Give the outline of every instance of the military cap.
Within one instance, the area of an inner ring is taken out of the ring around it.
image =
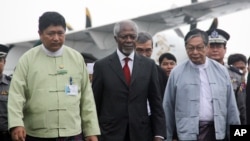
[[[209,43],[223,43],[223,44],[227,42],[229,40],[230,36],[227,32],[221,29],[214,29],[206,31],[208,35],[209,39]]]
[[[9,48],[6,46],[2,44],[0,44],[0,57],[5,57],[7,55]]]

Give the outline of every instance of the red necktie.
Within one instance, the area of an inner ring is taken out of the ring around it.
[[[127,57],[125,59],[124,57],[125,64],[123,68],[123,70],[128,86],[130,84],[131,76],[130,77],[130,72],[128,64],[128,61],[131,59]]]

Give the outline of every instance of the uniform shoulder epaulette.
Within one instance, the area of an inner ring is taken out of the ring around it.
[[[239,69],[232,66],[228,66],[228,69],[231,70],[231,71],[236,73],[240,75],[243,75],[243,72]]]

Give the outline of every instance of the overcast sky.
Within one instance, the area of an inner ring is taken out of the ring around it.
[[[89,8],[92,16],[93,26],[97,26],[121,20],[135,17],[153,12],[160,11],[168,8],[173,6],[170,4],[166,4],[166,2],[171,2],[177,0],[69,0],[52,0],[48,1],[40,0],[1,0],[0,17],[1,17],[0,28],[0,43],[4,43],[8,42],[32,39],[38,38],[37,28],[38,24],[38,19],[41,14],[46,11],[57,11],[64,15],[66,19],[72,26],[75,30],[84,28],[84,24],[85,16],[84,12],[86,4]],[[247,57],[250,55],[249,44],[250,21],[249,18],[250,14],[250,10],[246,10],[221,17],[219,19],[219,27],[229,32],[232,37],[228,43],[228,50],[227,54],[229,54],[237,52],[245,54]],[[207,20],[198,24],[198,28],[205,30],[210,26],[211,20]],[[177,5],[185,4],[190,2],[190,0],[178,0]],[[180,28],[186,33],[189,27],[188,26],[184,26]]]

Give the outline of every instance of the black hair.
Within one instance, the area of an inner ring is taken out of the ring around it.
[[[161,64],[164,58],[167,58],[168,60],[172,60],[177,63],[176,57],[172,54],[167,52],[167,53],[160,54],[162,55],[159,57],[159,64]]]
[[[5,45],[1,44],[0,45],[0,52],[3,52],[8,53],[9,49],[10,48]]]
[[[0,52],[3,53],[5,53],[0,55],[0,60],[5,59],[9,50],[9,47],[5,46],[7,45],[0,44]]]
[[[250,64],[250,56],[247,61],[248,63],[249,66]]]
[[[39,31],[41,31],[41,32],[51,25],[57,26],[59,25],[63,26],[63,27],[66,31],[66,24],[65,19],[62,15],[57,12],[45,12],[41,17],[40,15],[39,22]]]
[[[247,59],[245,55],[238,53],[233,54],[229,55],[227,63],[229,64],[227,65],[233,65],[235,62],[242,61],[246,64],[247,64]]]

